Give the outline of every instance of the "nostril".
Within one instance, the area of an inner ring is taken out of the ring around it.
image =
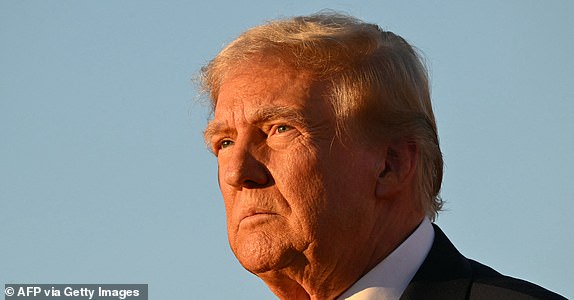
[[[243,183],[243,187],[245,188],[252,189],[260,187],[264,186],[263,185],[255,181],[251,180],[247,180]]]
[[[238,156],[233,160],[226,163],[228,163],[225,169],[225,182],[229,185],[239,189],[242,188],[247,188],[251,189],[256,188],[260,188],[268,186],[273,182],[272,177],[264,163],[256,159],[248,153],[241,153],[244,155]]]
[[[265,171],[265,176],[263,177],[257,179],[259,180],[245,180],[243,183],[242,187],[250,189],[261,188],[263,188],[269,186],[273,184],[273,180],[269,173]]]

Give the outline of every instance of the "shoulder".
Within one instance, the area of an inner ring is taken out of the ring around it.
[[[522,299],[567,299],[561,296],[532,283],[519,279],[503,275],[488,266],[467,258],[460,253],[441,230],[433,223],[435,235],[434,242],[425,260],[406,289],[401,299],[405,300],[418,299],[469,299],[473,300]]]
[[[502,299],[567,299],[544,288],[530,282],[501,274],[489,267],[473,260],[468,259],[473,271],[473,277],[469,293],[469,299],[487,299],[491,300]]]

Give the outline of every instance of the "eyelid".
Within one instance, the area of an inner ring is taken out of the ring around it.
[[[268,131],[268,135],[279,134],[281,134],[292,130],[296,127],[285,123],[278,123],[278,124],[271,126],[271,127]],[[278,132],[278,131],[280,127],[287,127],[287,129],[286,130],[282,132]]]
[[[232,145],[234,144],[234,141],[230,139],[226,138],[224,139],[222,139],[218,144],[218,149],[222,149]]]
[[[213,137],[211,145],[211,149],[213,153],[217,156],[217,155],[219,151],[230,146],[234,143],[233,139],[232,139],[229,137],[223,136],[225,137]],[[230,144],[226,146],[223,145],[226,143],[229,142]]]

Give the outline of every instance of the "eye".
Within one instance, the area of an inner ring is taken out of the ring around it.
[[[276,133],[280,134],[288,131],[293,129],[294,128],[288,125],[277,125],[271,130],[271,134]]]
[[[233,145],[234,142],[231,140],[222,140],[219,144],[219,149],[224,149],[232,145]]]
[[[231,146],[234,144],[234,141],[229,139],[222,139],[213,143],[213,151],[216,156],[218,155],[219,151]]]

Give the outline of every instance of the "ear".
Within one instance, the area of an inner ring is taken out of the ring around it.
[[[395,195],[411,185],[413,181],[418,161],[418,147],[415,143],[406,141],[400,141],[396,142],[391,142],[386,149],[386,154],[383,161],[381,162],[379,176],[377,180],[375,195],[379,199],[384,199]]]

